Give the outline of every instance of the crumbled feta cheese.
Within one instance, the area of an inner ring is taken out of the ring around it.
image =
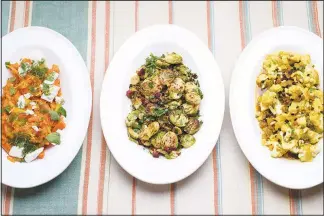
[[[53,84],[56,79],[58,78],[59,74],[55,72],[51,73],[50,77],[49,77],[45,80],[44,81],[45,84],[49,84],[49,85]]]
[[[61,134],[62,132],[62,130],[58,129],[56,132]]]
[[[9,152],[9,155],[13,157],[19,158],[23,158],[23,148],[21,148],[16,146],[12,146]]]
[[[40,129],[36,126],[32,126],[32,127],[37,133],[39,130]]]
[[[30,69],[31,69],[31,65],[29,63],[25,62],[26,63],[21,63],[20,67],[18,68],[18,72],[20,76],[25,76]]]
[[[50,85],[49,94],[50,95],[45,95],[44,93],[42,94],[41,99],[45,100],[49,102],[52,102],[56,95],[58,94],[60,87],[53,85],[51,87]]]
[[[28,99],[32,96],[31,95],[30,93],[26,93],[25,95],[24,93],[24,97],[27,99]]]
[[[28,115],[33,115],[35,113],[31,110],[28,110],[28,109],[24,112]]]
[[[26,154],[25,158],[24,158],[27,163],[32,161],[36,159],[41,152],[43,151],[44,147],[43,147],[36,149],[36,150],[27,154]]]
[[[33,102],[28,103],[33,107],[30,108],[35,109],[37,108],[36,103],[32,101]]]
[[[63,97],[56,96],[55,98],[55,102],[58,104],[64,104],[65,101],[64,101]]]
[[[18,99],[17,106],[18,108],[23,109],[25,107],[26,103],[25,99],[23,95],[21,95]]]

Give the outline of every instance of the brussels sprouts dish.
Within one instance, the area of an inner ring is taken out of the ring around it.
[[[263,63],[263,68],[256,81],[257,86],[264,92],[257,98],[256,111],[256,117],[262,132],[262,144],[268,147],[271,151],[271,156],[276,158],[283,157],[297,159],[304,162],[312,161],[320,151],[320,140],[323,136],[323,92],[319,87],[319,76],[317,71],[312,63],[309,55],[303,55],[281,51],[278,53],[267,55]]]
[[[130,140],[149,149],[149,152],[155,157],[163,156],[168,159],[173,159],[179,156],[182,148],[188,148],[196,142],[194,135],[200,128],[203,122],[199,120],[199,109],[200,103],[203,97],[196,74],[183,64],[182,56],[174,52],[161,55],[160,57],[152,54],[146,58],[145,64],[142,65],[131,78],[129,88],[125,95],[131,100],[132,106],[132,110],[128,115],[126,119],[127,132]]]

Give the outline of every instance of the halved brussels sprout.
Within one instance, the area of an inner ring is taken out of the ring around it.
[[[128,131],[128,133],[130,137],[134,139],[138,139],[139,137],[139,131],[141,130],[130,128],[129,126]]]
[[[176,78],[171,84],[169,90],[169,97],[172,99],[177,99],[181,98],[182,94],[182,92],[183,92],[185,88],[185,84],[183,80],[180,78]]]
[[[177,135],[181,135],[182,133],[182,132],[181,128],[175,126],[173,129],[173,132],[177,134]]]
[[[172,151],[168,154],[165,154],[165,158],[168,159],[174,159],[178,157],[181,153],[180,151]]]
[[[177,101],[172,101],[167,104],[167,108],[170,110],[173,110],[177,108],[182,104],[181,100]]]
[[[148,141],[159,129],[159,123],[157,122],[153,122],[148,125],[148,126],[143,128],[139,135],[139,138],[143,141]]]
[[[176,76],[175,72],[169,69],[164,69],[163,71],[162,69],[159,75],[159,79],[161,84],[164,85],[165,85],[169,86],[175,78]]]
[[[183,107],[184,112],[188,115],[190,116],[191,115],[196,115],[198,113],[199,109],[199,105],[194,105],[185,103],[185,104],[182,105]]]
[[[161,131],[159,132],[152,137],[150,141],[152,145],[156,148],[158,148],[158,149],[163,147],[163,143],[162,140],[163,136],[167,133],[163,131]]]
[[[198,119],[194,118],[189,118],[189,120],[185,127],[184,126],[184,131],[187,133],[192,135],[196,133],[200,128],[201,124]]]
[[[167,147],[167,148],[176,149],[178,146],[178,138],[176,134],[174,132],[170,131],[168,132],[163,136],[162,141],[164,148]]]
[[[160,91],[161,89],[161,85],[160,87],[159,83],[153,81],[155,80],[148,79],[145,79],[141,84],[141,89],[140,89],[142,94],[146,96],[149,96],[154,94],[155,93]]]
[[[138,117],[140,112],[137,110],[135,110],[130,113],[128,115],[126,119],[126,125],[129,127],[131,127],[134,122],[135,122]]]
[[[191,82],[187,82],[185,85],[185,92],[188,93],[193,91],[197,91],[198,87],[195,83]]]
[[[196,105],[200,104],[201,100],[201,99],[200,95],[196,92],[188,92],[190,93],[186,93],[185,98],[188,103]]]
[[[172,82],[170,86],[169,91],[179,92],[180,93],[184,91],[185,87],[185,82],[180,78],[175,78],[173,82]]]
[[[182,97],[182,93],[174,92],[169,92],[169,98],[173,100],[176,100],[181,98]]]
[[[194,137],[194,136],[187,134],[185,134],[185,135],[181,137],[180,141],[181,145],[185,148],[188,148],[192,146],[196,141]]]
[[[171,112],[169,118],[171,123],[175,125],[176,126],[180,127],[184,127],[187,124],[188,120],[188,119],[184,113],[180,110],[175,110]]]
[[[164,68],[169,66],[171,65],[162,59],[158,59],[157,61],[156,59],[156,65],[159,67]]]
[[[167,54],[164,58],[165,61],[170,64],[178,64],[182,63],[182,57],[179,55],[173,52],[174,53]]]

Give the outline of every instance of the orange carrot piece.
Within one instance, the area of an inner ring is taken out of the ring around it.
[[[11,148],[11,145],[5,142],[2,143],[2,147],[8,154]]]
[[[11,65],[8,66],[8,67],[13,74],[14,75],[18,75],[18,70],[16,69]]]
[[[23,63],[29,62],[27,63],[31,63],[33,62],[29,59],[27,58],[25,58],[23,59],[22,60]]]
[[[38,116],[33,116],[27,119],[29,120],[26,121],[31,122],[35,122],[40,120],[40,117]]]
[[[63,130],[64,129],[66,125],[63,120],[60,120],[55,126],[53,129],[53,132],[56,132],[58,129]]]
[[[14,163],[18,160],[16,158],[9,156],[7,156],[7,159],[12,162]]]
[[[57,79],[54,81],[54,85],[59,86],[60,85],[60,81],[61,80]]]
[[[58,65],[54,64],[52,66],[52,70],[55,72],[59,73],[60,71]]]
[[[37,158],[39,159],[43,159],[45,155],[45,151],[43,150],[38,156]]]

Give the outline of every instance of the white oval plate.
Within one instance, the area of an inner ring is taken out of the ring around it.
[[[70,41],[60,34],[47,28],[39,27],[29,27],[16,30],[6,35],[2,39],[2,88],[6,83],[11,74],[5,67],[5,61],[15,62],[24,57],[35,59],[45,58],[48,66],[55,64],[59,65],[60,69],[60,76],[62,92],[66,102],[64,106],[67,111],[66,127],[63,131],[61,138],[61,144],[52,148],[46,150],[44,159],[32,161],[31,163],[13,163],[7,160],[7,153],[2,149],[2,183],[17,188],[27,188],[37,186],[47,182],[54,178],[64,171],[72,161],[78,152],[81,146],[87,130],[90,117],[92,100],[90,79],[87,68],[80,54]]]
[[[236,137],[241,148],[247,158],[256,170],[269,180],[277,184],[287,188],[298,189],[308,188],[319,184],[323,182],[323,147],[319,154],[312,162],[304,163],[297,160],[290,160],[282,158],[271,158],[269,149],[261,145],[261,131],[259,128],[258,123],[255,117],[255,104],[256,76],[260,73],[263,60],[266,54],[282,50],[308,54],[310,54],[313,63],[318,71],[321,78],[321,87],[323,90],[323,41],[317,35],[297,27],[278,27],[266,31],[253,39],[244,50],[240,56],[233,71],[230,89],[230,99],[229,97],[231,118]]]
[[[198,169],[208,157],[216,143],[222,124],[225,104],[224,87],[220,71],[218,66],[212,54],[206,46],[192,33],[187,30],[174,25],[155,25],[139,31],[126,41],[115,55],[108,69],[103,82],[100,103],[100,112],[103,131],[105,137],[109,148],[116,160],[128,173],[141,180],[149,183],[158,184],[166,184],[178,181],[188,176]],[[204,97],[201,105],[201,118],[204,122],[199,132],[195,135],[197,142],[191,147],[182,151],[181,155],[177,158],[172,160],[168,160],[161,157],[157,159],[152,157],[150,153],[128,139],[125,123],[125,119],[130,110],[130,101],[125,95],[130,83],[130,78],[141,65],[145,63],[145,59],[151,52],[156,55],[160,55],[164,53],[173,51],[179,53],[183,58],[186,65],[199,75],[198,77]]]

